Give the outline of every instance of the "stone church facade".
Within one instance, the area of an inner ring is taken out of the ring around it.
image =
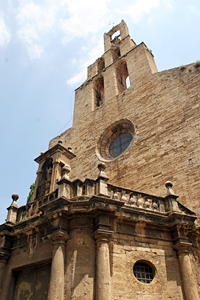
[[[151,52],[144,43],[138,45],[130,38],[127,25],[123,21],[104,35],[104,54],[88,67],[88,78],[76,91],[74,111],[73,126],[50,142],[48,150],[34,160],[39,164],[34,192],[26,205],[17,207],[18,194],[12,194],[13,203],[8,207],[7,221],[0,226],[0,300],[109,300],[154,299],[198,300],[200,293],[200,247],[198,219],[200,212],[199,203],[200,179],[200,97],[199,93],[200,77],[200,63],[158,72]]]

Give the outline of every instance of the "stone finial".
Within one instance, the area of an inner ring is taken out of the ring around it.
[[[15,193],[13,195],[12,193],[11,199],[12,197],[13,201],[11,205],[12,206],[18,208],[17,201],[19,199],[19,195]]]
[[[62,144],[62,140],[58,140],[58,144]]]
[[[107,165],[103,162],[99,162],[98,164],[98,168],[100,172],[99,175],[99,177],[108,178],[105,172],[106,166]]]
[[[66,165],[67,166],[63,166],[61,171],[62,173],[62,179],[70,180],[69,179],[69,174],[71,170],[71,168],[70,167]]]
[[[15,223],[16,221],[17,216],[17,212],[18,208],[17,201],[19,199],[19,195],[15,193],[11,196],[11,197],[13,201],[12,201],[11,205],[7,208],[8,212],[6,222],[7,224],[11,223]]]
[[[72,150],[72,147],[70,146],[69,145],[68,149],[71,153]]]
[[[167,195],[175,195],[175,194],[172,188],[173,187],[173,183],[171,181],[167,181],[166,180],[165,185],[167,189]]]

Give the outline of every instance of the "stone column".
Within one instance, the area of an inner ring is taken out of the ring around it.
[[[180,264],[182,280],[183,287],[185,294],[185,296],[186,300],[199,300],[197,285],[194,277],[189,255],[188,247],[192,245],[189,243],[183,243],[181,242],[173,247],[177,250]]]
[[[0,257],[0,294],[1,296],[1,292],[4,279],[4,274],[7,263],[7,258],[3,257]]]
[[[53,247],[52,260],[51,267],[50,286],[50,290],[49,294],[50,294],[49,300],[64,300],[64,263],[65,251],[66,241],[67,241],[69,237],[68,235],[61,232],[55,232],[57,233],[53,233],[51,237],[53,241]]]
[[[110,267],[109,246],[109,239],[111,234],[105,232],[105,233],[101,232],[101,233],[97,232],[94,236],[97,245],[96,262],[96,278],[97,282],[96,289],[96,299],[99,300],[110,300],[111,298],[111,294],[110,273]]]
[[[57,178],[59,181],[61,178],[61,167],[59,163],[59,160],[56,159],[53,163],[53,167],[51,179],[50,190],[49,192],[51,193],[52,192],[56,189],[56,182]]]

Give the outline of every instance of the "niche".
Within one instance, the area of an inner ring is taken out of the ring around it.
[[[102,57],[98,59],[98,73],[99,73],[105,69],[105,61],[103,57]]]
[[[117,79],[118,91],[120,93],[122,92],[130,86],[129,77],[127,66],[125,61],[122,61],[117,65],[116,70],[116,75]]]
[[[103,76],[101,76],[95,81],[94,90],[94,103],[95,108],[100,107],[104,102],[104,80]]]

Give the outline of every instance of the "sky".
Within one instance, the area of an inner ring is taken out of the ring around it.
[[[31,184],[35,182],[38,165],[34,160],[42,151],[46,152],[50,140],[72,126],[75,89],[85,81],[87,74],[87,67],[103,54],[103,34],[119,23],[123,19],[128,25],[131,38],[138,44],[144,42],[153,53],[157,67],[159,72],[200,60],[200,0],[192,0],[85,0],[0,0],[0,98],[1,102],[0,117],[0,138],[1,142],[0,159],[1,170],[0,187],[0,224],[4,223],[7,216],[7,209],[12,201],[11,196],[14,192],[19,194],[18,206],[25,205]]]

